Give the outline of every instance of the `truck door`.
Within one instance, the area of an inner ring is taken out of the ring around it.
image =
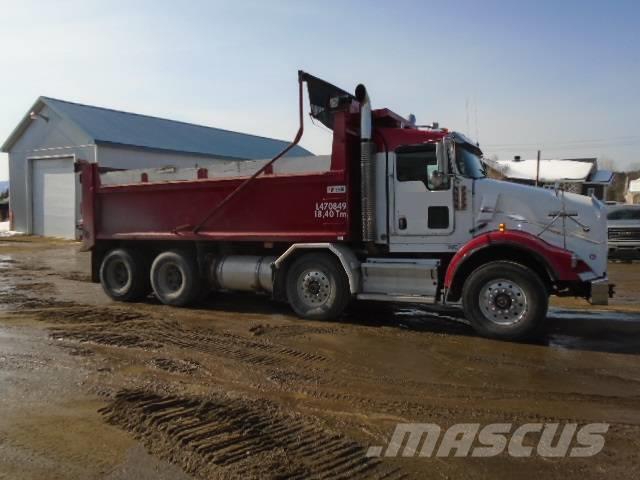
[[[391,170],[393,173],[390,177],[390,189],[393,193],[393,207],[391,231],[396,236],[409,243],[422,241],[419,237],[450,235],[454,229],[454,215],[452,185],[447,166],[447,159],[442,144],[422,144],[420,145],[404,146],[397,149],[394,156],[389,155],[391,161],[395,157]],[[439,172],[439,165],[442,170],[444,165],[444,172]],[[438,156],[442,158],[438,163]]]

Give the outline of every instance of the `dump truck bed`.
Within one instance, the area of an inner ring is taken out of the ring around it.
[[[81,168],[83,189],[83,234],[86,246],[90,248],[96,240],[120,239],[179,240],[218,240],[282,242],[320,242],[349,240],[351,212],[345,170],[299,173],[266,173],[255,178],[226,203],[226,199],[249,177],[204,178],[192,180],[128,183],[121,185],[101,185],[98,164],[83,164]]]

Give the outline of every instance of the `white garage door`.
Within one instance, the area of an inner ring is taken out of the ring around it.
[[[33,206],[33,233],[39,235],[74,239],[75,235],[75,218],[76,214],[75,195],[75,182],[74,165],[72,157],[62,159],[53,159],[33,160],[33,180],[32,184]]]

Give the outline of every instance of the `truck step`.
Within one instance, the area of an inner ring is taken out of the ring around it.
[[[368,299],[387,301],[400,301],[426,303],[434,303],[432,299],[436,296],[438,285],[438,273],[439,261],[435,259],[368,258],[366,262],[361,264],[362,284],[362,291],[358,298],[363,298],[363,294],[371,297]]]
[[[357,300],[364,300],[381,301],[405,303],[412,303],[431,304],[435,303],[435,297],[431,296],[417,295],[393,295],[387,294],[365,293],[357,294]]]

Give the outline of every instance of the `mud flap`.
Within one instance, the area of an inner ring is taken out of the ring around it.
[[[612,289],[609,284],[607,278],[591,282],[591,288],[590,303],[593,305],[608,305],[608,300]]]

